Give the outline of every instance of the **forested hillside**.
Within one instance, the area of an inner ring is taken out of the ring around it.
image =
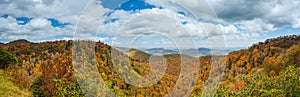
[[[163,96],[170,92],[177,82],[180,74],[181,64],[197,64],[200,68],[197,82],[193,88],[192,96],[201,96],[204,84],[208,79],[210,73],[217,70],[211,70],[211,64],[212,58],[216,58],[221,67],[225,67],[220,87],[215,96],[300,96],[300,73],[299,69],[300,63],[300,36],[287,36],[271,39],[255,44],[247,49],[232,52],[225,56],[206,56],[198,58],[189,57],[185,55],[173,54],[161,56],[155,56],[157,60],[153,61],[152,65],[159,67],[161,63],[167,65],[166,73],[162,77],[162,79],[155,84],[149,87],[138,87],[128,84],[119,76],[117,72],[133,72],[134,76],[138,78],[149,73],[158,73],[150,70],[149,62],[150,54],[137,50],[131,48],[129,52],[124,53],[108,45],[101,42],[83,41],[75,41],[77,43],[84,43],[81,48],[72,48],[74,41],[62,41],[34,43],[23,40],[19,40],[4,44],[0,43],[0,47],[4,50],[9,52],[16,58],[17,62],[12,64],[5,68],[6,74],[10,80],[20,87],[30,90],[34,96],[84,96],[85,91],[81,90],[74,73],[74,68],[79,68],[84,67],[85,63],[80,54],[74,59],[82,60],[74,62],[73,50],[84,52],[88,52],[93,51],[89,47],[95,46],[95,57],[92,58],[101,76],[105,83],[113,92],[119,96]],[[123,68],[114,68],[113,63],[116,64]],[[129,57],[129,61],[121,59],[123,57]],[[133,75],[123,74],[127,77],[132,77]],[[183,63],[181,58],[188,58]],[[129,66],[133,67],[133,70],[128,69]],[[160,60],[162,56],[166,60]],[[115,52],[113,57],[112,54],[113,50]],[[190,70],[195,69],[190,66]]]
[[[266,40],[265,42],[261,42],[252,46],[247,49],[245,49],[229,53],[226,57],[226,65],[227,69],[224,77],[224,81],[222,82],[223,88],[220,89],[222,95],[226,94],[229,95],[237,95],[268,96],[300,96],[300,74],[299,69],[300,63],[300,36],[293,35],[291,36],[287,36],[271,39]]]

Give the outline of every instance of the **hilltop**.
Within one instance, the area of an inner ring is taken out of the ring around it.
[[[7,44],[7,45],[11,45],[24,44],[22,45],[27,44],[33,43],[28,41],[29,40],[23,39],[18,39],[20,40],[15,40],[8,43]]]
[[[132,49],[129,49],[126,53],[128,56],[134,60],[140,61],[143,62],[147,62],[149,59],[151,55],[152,54],[149,54],[140,50],[131,48]]]
[[[4,46],[5,44],[0,42],[0,47]]]

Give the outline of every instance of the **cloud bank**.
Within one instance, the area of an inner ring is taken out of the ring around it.
[[[83,0],[77,0],[75,1],[69,0],[3,0],[0,3],[1,12],[0,10],[0,36],[0,41],[9,41],[17,39],[27,39],[35,41],[65,39],[70,39],[74,36],[74,32],[77,31],[76,36],[82,39],[101,40],[110,43],[117,38],[123,38],[129,40],[133,36],[157,34],[156,32],[169,35],[175,38],[184,40],[195,39],[206,40],[207,38],[225,36],[227,41],[234,41],[239,40],[250,43],[249,39],[254,39],[260,36],[286,27],[300,28],[300,0],[294,0],[220,0],[174,0],[170,1],[162,0],[143,0],[139,1],[123,0],[118,1],[102,0],[93,0],[89,1]],[[114,42],[123,45],[119,40]],[[55,22],[50,20],[50,18],[58,21]],[[23,19],[19,17],[24,17]]]

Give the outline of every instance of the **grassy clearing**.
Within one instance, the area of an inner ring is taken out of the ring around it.
[[[22,89],[21,89],[8,79],[5,75],[4,71],[0,69],[0,97],[30,97],[31,93],[29,91]]]

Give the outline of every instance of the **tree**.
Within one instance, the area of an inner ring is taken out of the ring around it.
[[[16,58],[10,53],[0,48],[0,68],[3,69],[9,66],[10,65],[18,63],[17,62]]]

